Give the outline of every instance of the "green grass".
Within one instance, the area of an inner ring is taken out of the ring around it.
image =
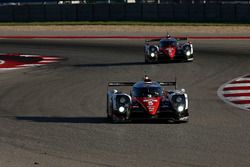
[[[4,22],[0,23],[0,26],[42,26],[61,25],[130,25],[149,26],[234,26],[239,25],[250,26],[250,23],[205,23],[201,23],[181,22],[157,22],[133,21],[79,21],[69,22],[65,22],[59,21],[61,22]]]

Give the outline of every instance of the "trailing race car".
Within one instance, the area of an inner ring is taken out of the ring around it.
[[[178,122],[187,122],[189,117],[188,106],[188,97],[184,89],[180,90],[176,90],[176,85],[176,81],[172,82],[163,82],[151,81],[146,75],[144,80],[136,82],[109,82],[108,85],[109,87],[128,86],[133,86],[129,94],[119,91],[115,89],[111,90],[108,89],[107,96],[107,118],[114,122],[125,122],[138,119],[163,119],[170,120]],[[164,90],[163,86],[174,86],[175,88],[174,90]]]
[[[144,46],[145,59],[145,63],[155,63],[161,61],[183,60],[186,61],[193,61],[194,57],[193,56],[193,46],[191,42],[187,41],[187,38],[178,38],[170,37],[168,34],[166,37],[158,39],[147,40]]]

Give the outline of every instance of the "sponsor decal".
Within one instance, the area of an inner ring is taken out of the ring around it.
[[[51,63],[57,62],[61,60],[61,58],[53,56],[49,56],[33,55],[15,54],[0,54],[0,71],[12,70],[16,69],[20,69],[29,67],[45,65]]]
[[[173,47],[169,46],[169,47],[164,48],[166,49],[160,49],[168,56],[169,56],[170,59],[173,59],[175,57],[176,49],[177,48]]]
[[[137,101],[150,113],[148,114],[155,115],[159,106],[160,102],[160,97],[153,97],[149,98],[145,97],[139,97],[141,98],[137,98]]]
[[[250,111],[250,74],[243,76],[232,80],[223,85],[218,89],[217,93],[220,98],[227,103],[233,106],[246,110]]]

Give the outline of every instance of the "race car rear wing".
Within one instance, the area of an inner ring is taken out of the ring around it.
[[[109,81],[108,86],[112,87],[113,86],[132,86],[137,82],[110,82]]]
[[[176,86],[176,82],[157,82],[162,86]]]
[[[177,85],[176,81],[172,81],[174,82],[157,82],[162,86],[174,86],[176,90],[177,87]]]
[[[112,87],[123,86],[132,86],[137,82],[109,82],[108,85],[108,87]],[[176,82],[177,81],[174,81],[170,82],[157,82],[162,86],[174,86],[176,90],[177,85]]]
[[[182,41],[187,40],[189,39],[186,37],[172,37],[174,38],[178,41]],[[155,42],[159,41],[165,37],[161,38],[157,38],[144,41],[146,42]]]
[[[186,37],[176,37],[176,40],[179,41],[188,40],[188,38]]]
[[[145,40],[145,42],[156,42],[161,40],[163,38],[159,38],[155,39]]]

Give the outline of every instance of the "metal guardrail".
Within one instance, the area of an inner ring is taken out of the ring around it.
[[[207,22],[250,23],[250,19],[249,15],[250,11],[250,4],[164,4],[132,3],[102,4],[91,4],[59,5],[27,5],[5,6],[0,6],[0,22],[40,22],[63,21],[140,21],[177,22]]]

